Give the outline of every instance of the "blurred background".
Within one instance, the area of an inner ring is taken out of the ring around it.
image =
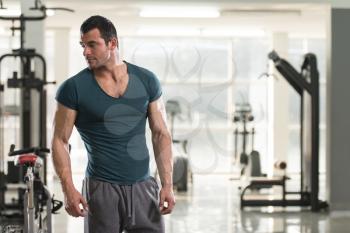
[[[166,232],[347,232],[350,204],[348,197],[350,190],[344,182],[350,173],[347,168],[349,153],[347,139],[349,111],[346,107],[348,54],[346,22],[350,19],[350,4],[343,1],[287,1],[260,0],[250,1],[237,0],[231,1],[182,0],[150,1],[145,0],[123,1],[104,0],[100,1],[81,0],[65,1],[3,0],[0,16],[7,17],[19,16],[21,12],[34,17],[43,12],[28,9],[36,4],[40,6],[70,8],[73,12],[45,8],[45,20],[27,22],[24,34],[26,48],[34,48],[45,57],[47,68],[47,81],[57,84],[45,85],[46,95],[45,135],[46,144],[50,145],[52,134],[52,125],[56,104],[54,97],[59,84],[86,67],[80,44],[79,26],[89,16],[98,14],[110,18],[117,28],[120,52],[125,61],[147,68],[156,74],[161,83],[168,116],[168,123],[174,139],[174,155],[177,161],[174,165],[177,205],[172,215],[166,217]],[[6,155],[12,143],[24,148],[22,109],[25,104],[21,88],[12,88],[6,84],[18,62],[16,59],[2,59],[1,64],[1,82],[4,86],[2,101],[1,149],[4,173],[9,172],[6,163],[12,159]],[[315,111],[313,102],[303,103],[301,96],[276,67],[277,63],[268,58],[268,54],[274,50],[296,70],[302,79],[311,84],[312,75],[306,74],[302,67],[306,54],[313,53],[317,60],[318,79],[317,84],[318,92],[305,94],[305,99],[317,96],[319,105]],[[255,176],[268,182],[246,190],[248,194],[259,200],[263,195],[279,199],[282,187],[292,190],[300,189],[328,203],[329,207],[306,205],[272,205],[250,206],[241,211],[243,189],[253,182]],[[71,159],[75,184],[80,189],[85,172],[87,159],[85,147],[75,129],[69,142],[72,146]],[[20,48],[20,32],[10,28],[19,26],[19,21],[0,20],[0,55],[11,53],[12,49]],[[59,214],[53,216],[53,232],[82,232],[83,220],[69,217],[62,208]],[[35,146],[39,140],[36,128],[42,126],[35,102],[37,97],[33,92],[30,139],[27,146]],[[45,174],[50,191],[59,199],[64,199],[50,159],[48,158]],[[315,144],[318,149],[316,158],[308,149]],[[312,122],[318,123],[316,136],[311,133]],[[148,130],[148,147],[153,158],[150,134]],[[283,177],[275,184],[268,183],[275,177]],[[156,166],[151,160],[151,174],[155,174]],[[279,167],[281,161],[286,164],[285,168]],[[311,110],[317,112],[317,122]],[[317,167],[309,164],[317,160]],[[309,138],[317,138],[317,144]]]

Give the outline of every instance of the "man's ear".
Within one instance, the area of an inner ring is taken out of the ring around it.
[[[109,45],[110,49],[114,50],[115,49],[119,47],[118,40],[116,37],[114,37],[109,41]]]

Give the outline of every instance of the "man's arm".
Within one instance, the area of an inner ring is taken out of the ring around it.
[[[175,203],[175,198],[173,192],[173,188],[172,175],[173,171],[172,150],[172,141],[166,122],[166,115],[164,103],[161,97],[159,99],[150,103],[148,109],[149,124],[152,132],[152,141],[155,158],[161,181],[162,187],[160,193],[160,209],[162,214],[166,214],[170,213],[174,207]],[[167,206],[163,204],[166,202]]]
[[[87,207],[87,203],[79,192],[75,189],[72,178],[71,166],[69,154],[69,146],[68,141],[71,135],[77,114],[75,110],[70,109],[58,103],[57,108],[55,115],[54,122],[54,132],[52,142],[52,156],[53,162],[56,172],[60,179],[62,187],[65,197],[65,207],[67,212],[71,215],[75,217],[84,216],[84,212],[79,205],[82,204],[85,210]]]

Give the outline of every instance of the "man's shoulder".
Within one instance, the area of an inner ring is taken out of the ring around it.
[[[77,81],[81,79],[86,77],[87,76],[91,75],[91,73],[90,69],[86,68],[85,68],[69,78],[71,80],[75,80]]]
[[[152,78],[156,77],[154,73],[148,69],[131,63],[124,61],[126,64],[128,68],[129,72],[130,72],[134,74],[139,77],[147,77]]]
[[[78,87],[83,85],[85,80],[86,80],[86,75],[87,77],[90,73],[90,70],[87,68],[84,69],[80,71],[76,74],[72,76],[71,76],[62,82],[59,87],[61,88],[58,88],[63,90],[67,88],[64,87],[68,87],[71,89],[75,89]],[[84,82],[83,80],[84,78]]]

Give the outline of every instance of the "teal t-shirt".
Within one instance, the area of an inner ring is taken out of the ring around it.
[[[56,96],[56,100],[63,105],[69,108],[77,111],[77,117],[75,122],[75,126],[84,142],[87,152],[88,162],[85,176],[108,182],[122,184],[131,184],[145,179],[149,177],[149,152],[146,144],[145,129],[148,107],[149,103],[159,98],[162,93],[159,81],[153,73],[145,69],[126,62],[127,66],[127,70],[129,77],[129,81],[125,93],[117,99],[104,92],[97,82],[92,71],[87,68],[62,83],[58,89]]]

